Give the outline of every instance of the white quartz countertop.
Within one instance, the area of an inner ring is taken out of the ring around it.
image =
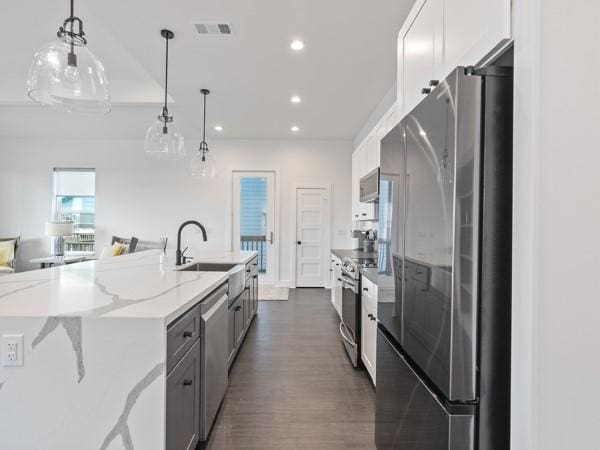
[[[228,279],[227,272],[193,272],[177,271],[171,258],[163,259],[159,250],[149,250],[143,252],[69,265],[58,266],[48,269],[25,272],[0,277],[0,317],[33,317],[66,316],[144,319],[163,319],[167,324]],[[217,254],[203,255],[193,261],[243,264],[251,260],[257,252],[224,252]]]

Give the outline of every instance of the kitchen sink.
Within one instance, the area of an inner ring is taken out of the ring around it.
[[[228,294],[230,301],[234,301],[244,290],[246,283],[246,272],[244,264],[210,263],[206,263],[198,262],[178,270],[184,271],[201,272],[227,272],[229,276],[228,279]]]
[[[227,272],[237,266],[238,264],[211,263],[210,263],[196,263],[179,270],[184,271],[200,271],[221,272]]]

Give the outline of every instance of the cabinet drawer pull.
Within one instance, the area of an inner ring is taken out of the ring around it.
[[[424,95],[431,93],[431,88],[422,88],[421,90],[421,94],[425,94]]]
[[[256,279],[258,278],[258,275],[254,275],[253,278]]]
[[[241,306],[240,304],[239,306],[237,306],[235,307],[235,311],[240,311],[242,307]]]
[[[363,290],[363,291],[368,292],[368,288],[364,287]]]
[[[439,85],[439,80],[430,80],[429,82],[429,86],[431,87],[435,87]]]
[[[191,331],[184,331],[183,336],[185,338],[191,338],[193,336],[193,332]]]
[[[373,315],[372,314],[368,314],[368,318],[373,319]]]
[[[363,216],[367,216],[367,214],[365,213],[360,214]]]
[[[376,319],[373,315],[371,318],[372,321],[375,321]]]
[[[185,379],[183,382],[183,385],[186,386],[191,386],[193,384],[193,380],[189,379]]]

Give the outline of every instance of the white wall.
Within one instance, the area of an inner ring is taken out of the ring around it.
[[[274,279],[285,285],[291,280],[290,261],[292,214],[290,200],[294,183],[313,182],[332,184],[332,248],[351,248],[351,196],[350,192],[352,143],[341,141],[214,141],[211,147],[218,165],[218,176],[212,180],[194,180],[187,176],[188,161],[198,142],[187,142],[188,160],[174,162],[158,161],[144,156],[143,141],[99,140],[40,140],[0,139],[0,236],[19,234],[25,239],[20,256],[20,268],[32,268],[27,262],[30,258],[47,255],[49,250],[48,239],[43,237],[43,225],[51,216],[52,194],[52,168],[57,167],[90,167],[96,169],[97,239],[100,247],[109,241],[111,234],[156,240],[161,236],[169,236],[170,246],[174,246],[177,228],[182,221],[193,218],[204,224],[208,232],[208,242],[202,243],[198,231],[189,230],[182,240],[192,248],[189,254],[229,249],[230,240],[231,170],[277,170],[280,183],[278,188],[280,209],[280,270]]]
[[[600,71],[600,0],[533,0],[528,2],[514,2],[515,68],[515,170],[513,304],[512,448],[516,450],[595,450],[600,448],[600,333],[598,324],[600,316],[600,178],[599,174],[600,162],[600,88],[596,76]]]
[[[355,136],[354,141],[354,148],[358,147],[378,124],[380,120],[384,117],[397,100],[397,82],[395,81],[386,94],[371,113],[365,122]]]

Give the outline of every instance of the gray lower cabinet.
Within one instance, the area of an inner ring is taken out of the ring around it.
[[[166,397],[166,450],[194,450],[199,440],[200,426],[200,347],[198,339],[167,376]]]
[[[254,313],[253,303],[251,294],[252,290],[250,285],[247,290],[246,295],[244,300],[245,302],[245,313],[246,327],[249,327],[251,321],[253,317]]]
[[[253,260],[246,264],[246,286],[244,291],[240,295],[229,307],[228,326],[229,326],[228,333],[229,366],[231,368],[234,359],[241,346],[254,317],[258,309],[258,258],[254,258]]]
[[[236,349],[235,321],[235,317],[236,313],[235,308],[235,303],[229,307],[228,316],[228,352],[229,350],[228,357],[228,363],[230,367],[235,355]]]
[[[235,337],[236,347],[238,347],[241,343],[247,323],[245,319],[246,307],[247,290],[245,290],[234,304],[234,308],[235,314],[234,323]]]
[[[253,311],[253,315],[257,314],[258,312],[258,307],[259,303],[258,296],[258,273],[257,273],[253,275],[251,282],[251,302]]]
[[[186,353],[193,344],[200,336],[200,310],[199,306],[195,306],[176,320],[174,324],[167,329],[167,372],[170,372],[177,363]]]

